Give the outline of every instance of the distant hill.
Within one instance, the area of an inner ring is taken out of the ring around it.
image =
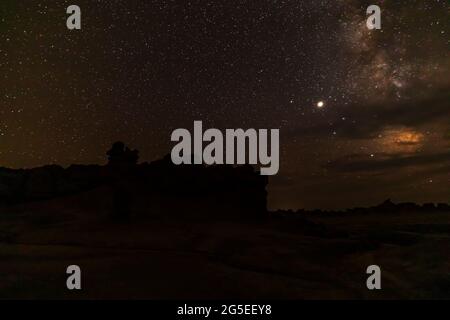
[[[316,215],[347,215],[356,214],[354,215],[373,213],[401,213],[424,212],[450,212],[450,205],[445,203],[426,203],[421,205],[411,202],[395,203],[390,200],[392,199],[387,199],[386,201],[376,206],[365,208],[360,207],[337,211],[323,210],[305,210],[301,209],[296,211],[290,210],[279,210],[272,213],[272,215],[277,216],[307,215],[315,214]]]

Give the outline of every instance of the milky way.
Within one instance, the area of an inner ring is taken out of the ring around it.
[[[192,127],[193,120],[202,120],[205,126],[221,128],[280,128],[281,164],[279,175],[270,179],[269,200],[271,208],[334,208],[375,204],[389,197],[398,201],[450,201],[450,36],[450,6],[448,1],[361,1],[355,0],[325,1],[93,1],[22,1],[4,0],[0,5],[0,166],[18,168],[57,163],[65,166],[74,163],[104,163],[106,150],[113,141],[122,140],[141,151],[141,161],[150,161],[168,153],[171,147],[170,134],[175,128]],[[71,4],[80,5],[82,12],[82,31],[69,31],[66,27],[66,7]],[[366,7],[376,3],[382,8],[382,30],[368,30],[366,26]]]

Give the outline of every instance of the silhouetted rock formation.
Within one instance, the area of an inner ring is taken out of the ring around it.
[[[111,203],[111,215],[114,219],[126,220],[133,214],[140,214],[155,217],[180,217],[189,219],[198,218],[251,218],[263,216],[267,211],[267,195],[266,188],[268,181],[267,176],[262,176],[251,166],[241,166],[235,167],[227,165],[208,166],[198,165],[183,165],[177,166],[172,163],[169,155],[162,159],[149,163],[137,164],[138,151],[129,149],[121,142],[116,142],[108,152],[108,166],[71,166],[67,169],[57,166],[49,166],[27,170],[0,169],[0,202],[7,204],[45,199],[81,192],[104,186],[110,192],[105,196]],[[92,199],[94,203],[99,199]]]
[[[150,189],[149,194],[155,195],[149,205],[157,207],[159,212],[170,211],[172,215],[195,218],[210,217],[260,217],[266,213],[267,199],[266,187],[268,183],[267,177],[261,175],[250,166],[243,166],[235,167],[227,165],[208,166],[198,165],[183,165],[177,166],[172,163],[168,154],[165,158],[151,163],[138,166],[139,178],[142,184],[141,190]]]
[[[71,166],[66,169],[56,165],[52,165],[27,170],[21,169],[16,170],[3,168],[0,168],[0,203],[8,204],[33,200],[47,199],[57,196],[74,193],[90,189],[99,185],[105,180],[100,173],[100,166]]]

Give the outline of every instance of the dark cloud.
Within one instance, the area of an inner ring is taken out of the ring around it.
[[[450,89],[446,90],[442,89],[430,96],[419,100],[406,100],[399,103],[390,103],[343,106],[330,106],[330,110],[325,110],[320,114],[316,114],[312,116],[316,120],[311,124],[306,124],[292,130],[286,130],[287,136],[311,136],[330,135],[331,132],[336,132],[337,137],[352,139],[368,139],[376,137],[383,129],[390,127],[418,127],[425,126],[432,123],[445,121],[448,117],[450,106]],[[446,131],[445,135],[450,139],[450,134]]]
[[[370,155],[354,155],[339,159],[326,164],[324,167],[334,172],[344,173],[359,172],[370,172],[383,171],[388,169],[392,169],[412,167],[427,167],[438,164],[440,165],[445,164],[450,164],[450,151],[445,152],[430,154],[403,154],[389,155],[385,154],[379,155],[375,158],[370,157]]]
[[[441,121],[447,118],[450,108],[450,90],[443,90],[438,92],[430,98],[426,98],[419,101],[404,101],[401,103],[393,105],[389,104],[384,104],[374,105],[369,107],[370,113],[364,108],[353,108],[352,114],[351,118],[357,122],[348,124],[340,125],[335,129],[339,130],[338,134],[344,135],[349,138],[372,138],[384,128],[392,126],[418,127],[426,125],[436,121]]]

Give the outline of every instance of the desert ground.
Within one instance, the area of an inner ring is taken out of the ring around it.
[[[168,217],[151,218],[144,213],[155,208],[145,207],[128,223],[113,223],[107,217],[107,204],[92,205],[92,191],[85,194],[0,208],[0,299],[7,299],[295,299],[450,299],[450,214],[445,212],[348,215],[310,215],[301,217],[277,216],[256,221],[172,219]],[[370,292],[366,286],[366,267],[373,264],[380,265],[382,272],[382,290]],[[82,291],[69,291],[66,287],[66,268],[70,265],[79,265],[82,270]]]

